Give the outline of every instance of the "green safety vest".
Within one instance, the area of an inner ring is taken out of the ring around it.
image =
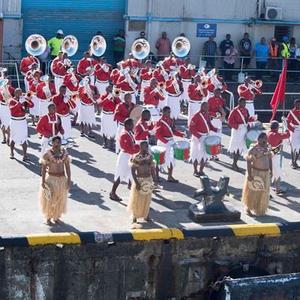
[[[59,53],[61,49],[61,44],[62,46],[63,39],[59,39],[56,37],[51,38],[48,42],[48,46],[49,46],[51,50],[50,55],[53,56],[57,56]]]
[[[289,48],[287,44],[283,43],[282,44],[283,49],[281,51],[281,56],[284,58],[288,58],[290,55]]]

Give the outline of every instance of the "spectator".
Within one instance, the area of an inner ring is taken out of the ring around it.
[[[217,52],[217,45],[215,41],[213,36],[210,36],[208,40],[204,43],[203,49],[203,53],[204,59],[206,62],[206,67],[209,68],[214,68],[215,66],[215,59]]]
[[[48,45],[50,49],[50,53],[51,59],[53,59],[57,57],[61,49],[62,41],[63,43],[64,34],[62,30],[60,29],[59,29],[56,34],[56,36],[52,38],[48,41]]]
[[[292,71],[291,75],[290,73],[290,78],[294,79],[295,81],[297,78],[297,74],[296,72],[297,68],[296,51],[298,47],[297,48],[296,40],[293,36],[290,40],[290,42],[288,45],[289,52],[288,69]]]
[[[279,72],[277,71],[275,71],[279,69],[279,60],[278,56],[279,52],[279,46],[277,42],[275,37],[274,36],[271,40],[271,41],[269,44],[269,55],[268,66],[270,70],[271,68],[270,74],[272,79],[277,80],[278,78]]]
[[[219,47],[222,56],[226,56],[225,55],[226,50],[230,48],[232,46],[234,46],[233,42],[231,40],[231,36],[230,34],[226,34],[226,39],[222,41]]]
[[[232,80],[232,71],[230,70],[234,69],[234,67],[237,55],[238,55],[238,51],[235,49],[233,45],[232,45],[225,51],[224,62],[224,69],[226,69],[224,73],[225,80]]]
[[[287,36],[283,36],[283,42],[281,43],[280,52],[280,56],[283,58],[288,58],[290,56],[289,49],[288,38]]]
[[[164,59],[164,57],[169,55],[171,51],[171,43],[167,36],[167,34],[166,32],[162,32],[162,34],[161,38],[158,39],[156,43],[157,55],[158,60],[160,60]]]
[[[121,29],[120,29],[113,39],[113,54],[115,63],[117,63],[123,60],[124,56],[125,48],[125,42],[126,44],[125,38],[125,34],[123,30]]]
[[[252,44],[250,38],[249,40],[249,35],[248,33],[244,33],[244,36],[242,40],[240,41],[239,48],[241,59],[241,63],[243,67],[244,68],[248,68],[249,64],[250,66],[252,48]]]
[[[259,69],[266,69],[267,64],[268,60],[269,52],[269,47],[266,42],[266,40],[263,36],[258,44],[257,42],[255,47],[256,63],[256,68]],[[256,78],[261,78],[263,74],[263,71],[257,70]]]

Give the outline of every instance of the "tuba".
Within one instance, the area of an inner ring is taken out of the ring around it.
[[[93,37],[90,43],[90,49],[91,55],[98,57],[102,56],[105,52],[107,47],[106,41],[104,37],[100,35],[97,35]]]
[[[63,40],[61,47],[61,50],[69,56],[67,57],[70,57],[74,55],[77,51],[78,49],[78,41],[76,37],[72,35],[67,35]]]
[[[145,39],[141,38],[134,41],[131,47],[131,52],[134,58],[141,60],[145,59],[149,54],[150,52],[150,45],[148,41]]]
[[[190,41],[185,37],[180,36],[176,38],[175,38],[172,43],[172,51],[176,57],[183,57],[187,56],[190,51],[191,47]]]
[[[44,53],[47,47],[47,43],[45,39],[42,35],[36,34],[32,34],[26,39],[25,46],[26,52],[33,56],[38,56]]]

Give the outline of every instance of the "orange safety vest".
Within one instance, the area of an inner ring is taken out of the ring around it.
[[[270,52],[270,56],[273,57],[277,57],[278,55],[278,46],[276,43],[274,47],[271,42],[269,45]]]

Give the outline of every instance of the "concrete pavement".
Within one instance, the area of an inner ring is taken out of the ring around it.
[[[70,191],[67,214],[62,218],[64,224],[50,227],[46,225],[40,211],[38,200],[38,193],[40,181],[38,160],[39,154],[39,140],[34,129],[30,126],[29,154],[32,161],[29,165],[23,163],[21,155],[16,152],[16,160],[9,160],[9,148],[4,145],[0,145],[0,235],[19,235],[35,233],[75,231],[93,231],[106,232],[127,230],[131,228],[130,217],[126,209],[129,193],[126,185],[122,185],[119,190],[119,195],[123,198],[123,202],[117,203],[109,199],[109,194],[113,180],[117,155],[100,147],[99,125],[95,131],[97,139],[93,141],[80,137],[78,129],[74,129],[74,134],[76,145],[68,151],[72,157],[72,166],[73,185]],[[253,218],[244,214],[242,205],[240,201],[244,175],[230,170],[231,161],[226,152],[229,139],[229,130],[225,129],[223,142],[225,146],[219,162],[210,162],[206,172],[211,179],[217,181],[221,175],[225,175],[230,177],[229,189],[230,195],[229,201],[238,209],[242,211],[242,223],[260,223],[294,221],[300,221],[300,201],[299,180],[300,170],[292,170],[289,165],[289,154],[285,152],[284,164],[285,174],[283,186],[288,190],[284,197],[278,197],[272,192],[273,198],[266,216]],[[151,208],[150,217],[154,219],[152,223],[143,223],[141,228],[163,228],[167,227],[180,228],[199,228],[208,224],[194,224],[188,216],[189,205],[197,202],[192,196],[195,190],[200,187],[200,180],[192,176],[192,165],[181,161],[177,161],[174,176],[180,180],[180,184],[171,184],[165,181],[167,175],[162,175],[163,179],[162,183],[163,189],[154,194]],[[245,170],[246,164],[244,160],[240,165]],[[284,151],[289,151],[287,145]]]

